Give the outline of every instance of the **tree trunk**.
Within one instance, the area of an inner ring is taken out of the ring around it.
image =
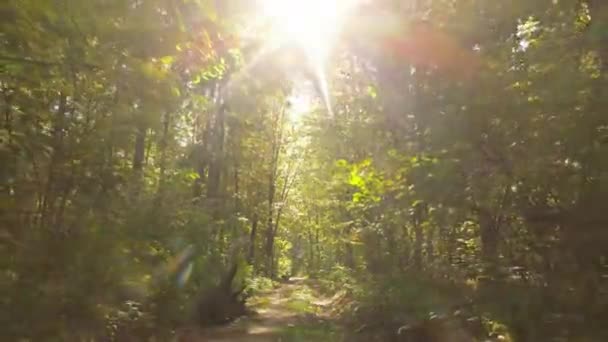
[[[212,143],[210,147],[210,159],[207,183],[207,198],[218,198],[219,193],[223,163],[224,142],[225,134],[225,113],[226,109],[224,104],[222,102],[218,108],[212,133]],[[223,101],[221,98],[219,101]]]
[[[273,223],[274,209],[274,205],[276,173],[276,163],[274,160],[274,150],[273,152],[273,162],[270,174],[269,175],[268,197],[267,216],[266,237],[265,248],[266,266],[266,270],[267,276],[271,277],[273,272],[273,257],[272,257],[274,246],[274,230]]]
[[[435,227],[429,227],[429,230],[427,235],[426,244],[426,259],[429,264],[434,262],[434,245],[433,245],[435,237]]]
[[[162,135],[159,146],[160,161],[159,164],[159,180],[157,192],[155,200],[154,206],[158,208],[161,206],[164,193],[165,189],[166,176],[167,158],[167,152],[169,136],[169,131],[171,123],[171,114],[167,111],[164,118]]]
[[[248,261],[249,265],[254,265],[255,259],[256,237],[257,233],[258,219],[257,213],[253,214],[251,230],[249,240],[249,246]]]
[[[498,244],[499,240],[498,233],[498,225],[493,215],[487,212],[480,212],[479,217],[481,248],[482,260],[486,266],[488,271],[492,272],[496,266],[498,258]]]
[[[270,278],[274,278],[275,274],[274,259],[274,242],[275,238],[273,230],[269,229],[267,232],[266,243],[265,254],[266,252],[266,275]]]
[[[246,311],[244,300],[239,298],[239,296],[245,288],[239,283],[240,288],[233,289],[233,282],[238,270],[238,264],[233,262],[228,272],[224,275],[217,286],[207,291],[200,296],[197,304],[197,311],[199,324],[203,326],[219,324],[225,323],[244,315]]]
[[[277,179],[280,150],[281,150],[283,125],[283,116],[284,109],[283,109],[277,114],[273,125],[273,140],[271,148],[271,165],[268,177],[268,187],[267,212],[268,218],[266,230],[266,241],[265,245],[266,261],[266,275],[272,278],[274,275],[274,254],[275,224],[273,221]]]
[[[349,241],[344,242],[345,260],[345,265],[350,268],[353,269],[355,268],[355,263],[353,247],[352,243]],[[345,229],[345,239],[350,240],[350,238],[352,230],[352,226],[348,225]]]
[[[211,148],[212,141],[211,137],[213,130],[213,122],[214,116],[211,112],[207,117],[204,126],[201,131],[200,136],[200,143],[195,150],[196,170],[199,177],[193,182],[193,197],[198,198],[202,196],[203,192],[203,184],[206,184],[208,175],[207,173],[210,161]],[[207,98],[218,95],[213,95],[217,86],[214,84],[203,92]],[[197,122],[201,121],[197,116]]]
[[[599,41],[594,45],[598,47],[598,54],[601,60],[601,72],[605,74],[608,63],[608,2],[605,0],[588,0],[589,13],[591,17],[591,24],[594,28],[593,32],[600,36]]]
[[[417,270],[422,268],[422,249],[423,237],[422,224],[425,208],[425,204],[419,204],[414,207],[414,212],[412,216],[412,223],[414,234],[414,254],[413,256],[414,266]]]
[[[147,131],[146,127],[142,124],[139,124],[136,133],[134,149],[133,162],[132,169],[137,172],[143,171],[142,170],[144,162],[145,152],[145,143]]]
[[[52,153],[50,158],[47,176],[47,180],[45,192],[40,207],[39,224],[44,227],[48,227],[54,220],[54,216],[56,197],[56,186],[58,176],[59,166],[63,157],[63,141],[65,126],[65,117],[67,109],[67,97],[63,92],[59,96],[59,103],[54,117],[52,139],[51,145],[52,147]]]
[[[315,263],[315,251],[314,247],[315,242],[314,241],[313,234],[312,225],[308,225],[308,243],[309,251],[308,250],[309,257],[309,272],[313,272],[314,271],[316,266]]]
[[[272,277],[273,260],[272,256],[274,247],[274,235],[273,220],[274,212],[273,208],[274,204],[274,194],[275,190],[274,181],[275,181],[273,172],[272,171],[269,180],[268,198],[267,217],[266,233],[265,250],[264,248],[266,261],[265,264],[265,272],[268,277]]]
[[[319,235],[320,231],[320,227],[318,224],[319,220],[317,215],[317,225],[315,231],[315,243],[317,255],[317,267],[320,269],[322,267],[321,262],[321,249]]]
[[[409,224],[402,224],[402,232],[403,244],[406,246],[401,253],[401,257],[400,264],[401,268],[404,269],[406,268],[410,261],[411,251],[411,241],[409,229]]]
[[[235,213],[239,214],[241,210],[240,194],[239,191],[240,191],[239,186],[239,166],[238,162],[235,162],[234,169],[234,203]]]

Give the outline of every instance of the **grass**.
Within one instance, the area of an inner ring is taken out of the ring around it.
[[[255,296],[248,299],[248,304],[253,307],[260,308],[264,308],[268,307],[271,303],[271,299],[267,297],[263,296]]]
[[[317,314],[317,307],[313,303],[316,297],[312,290],[308,287],[301,287],[294,291],[289,294],[289,298],[286,304],[286,308],[296,313],[301,314]]]
[[[313,319],[314,315],[318,314],[319,308],[313,303],[317,298],[315,292],[309,286],[304,286],[290,293],[287,301],[285,305],[287,309],[300,315],[309,317],[306,321],[284,329],[281,334],[281,341],[295,342],[302,341],[343,341],[345,337],[343,331],[334,323],[328,321]]]
[[[286,308],[296,313],[301,314],[314,314],[316,311],[315,306],[310,303],[309,301],[298,299],[290,299],[286,304]]]
[[[344,340],[344,333],[333,324],[325,322],[315,322],[317,323],[302,324],[286,328],[281,335],[281,341],[291,342],[308,341],[319,341],[336,342]]]

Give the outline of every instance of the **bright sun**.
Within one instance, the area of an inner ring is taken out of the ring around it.
[[[285,44],[294,44],[304,52],[312,69],[318,88],[318,92],[329,114],[332,114],[328,84],[324,69],[330,50],[334,46],[348,14],[360,0],[260,0],[261,13],[265,20],[270,26],[270,36],[268,41],[271,46],[281,46]],[[311,100],[309,96],[304,96],[295,91],[291,98],[301,99],[298,112],[293,115],[298,116],[311,106]]]
[[[272,39],[281,42],[294,42],[309,55],[307,56],[316,62],[322,62],[326,57],[339,32],[349,8],[354,1],[342,0],[261,0],[263,13],[272,26]]]

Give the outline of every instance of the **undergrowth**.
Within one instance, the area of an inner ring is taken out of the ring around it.
[[[495,319],[500,315],[486,312],[475,304],[474,293],[469,289],[452,284],[447,284],[421,274],[405,273],[386,275],[358,275],[342,267],[336,267],[326,274],[321,282],[322,290],[339,294],[333,304],[333,310],[349,328],[350,334],[358,340],[367,338],[384,340],[396,338],[400,335],[411,333],[414,339],[428,338],[432,341],[443,340],[438,335],[452,335],[455,341],[499,340],[504,341],[512,341],[508,325],[502,320]],[[425,330],[434,332],[421,332]]]

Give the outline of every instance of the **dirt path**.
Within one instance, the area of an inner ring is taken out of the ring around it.
[[[250,300],[249,305],[254,314],[238,320],[227,326],[217,327],[198,332],[195,341],[223,342],[228,341],[275,342],[308,341],[312,340],[333,341],[341,341],[340,329],[330,318],[328,313],[331,299],[322,296],[310,286],[306,279],[292,278],[289,282],[282,284],[270,292],[258,295]]]

